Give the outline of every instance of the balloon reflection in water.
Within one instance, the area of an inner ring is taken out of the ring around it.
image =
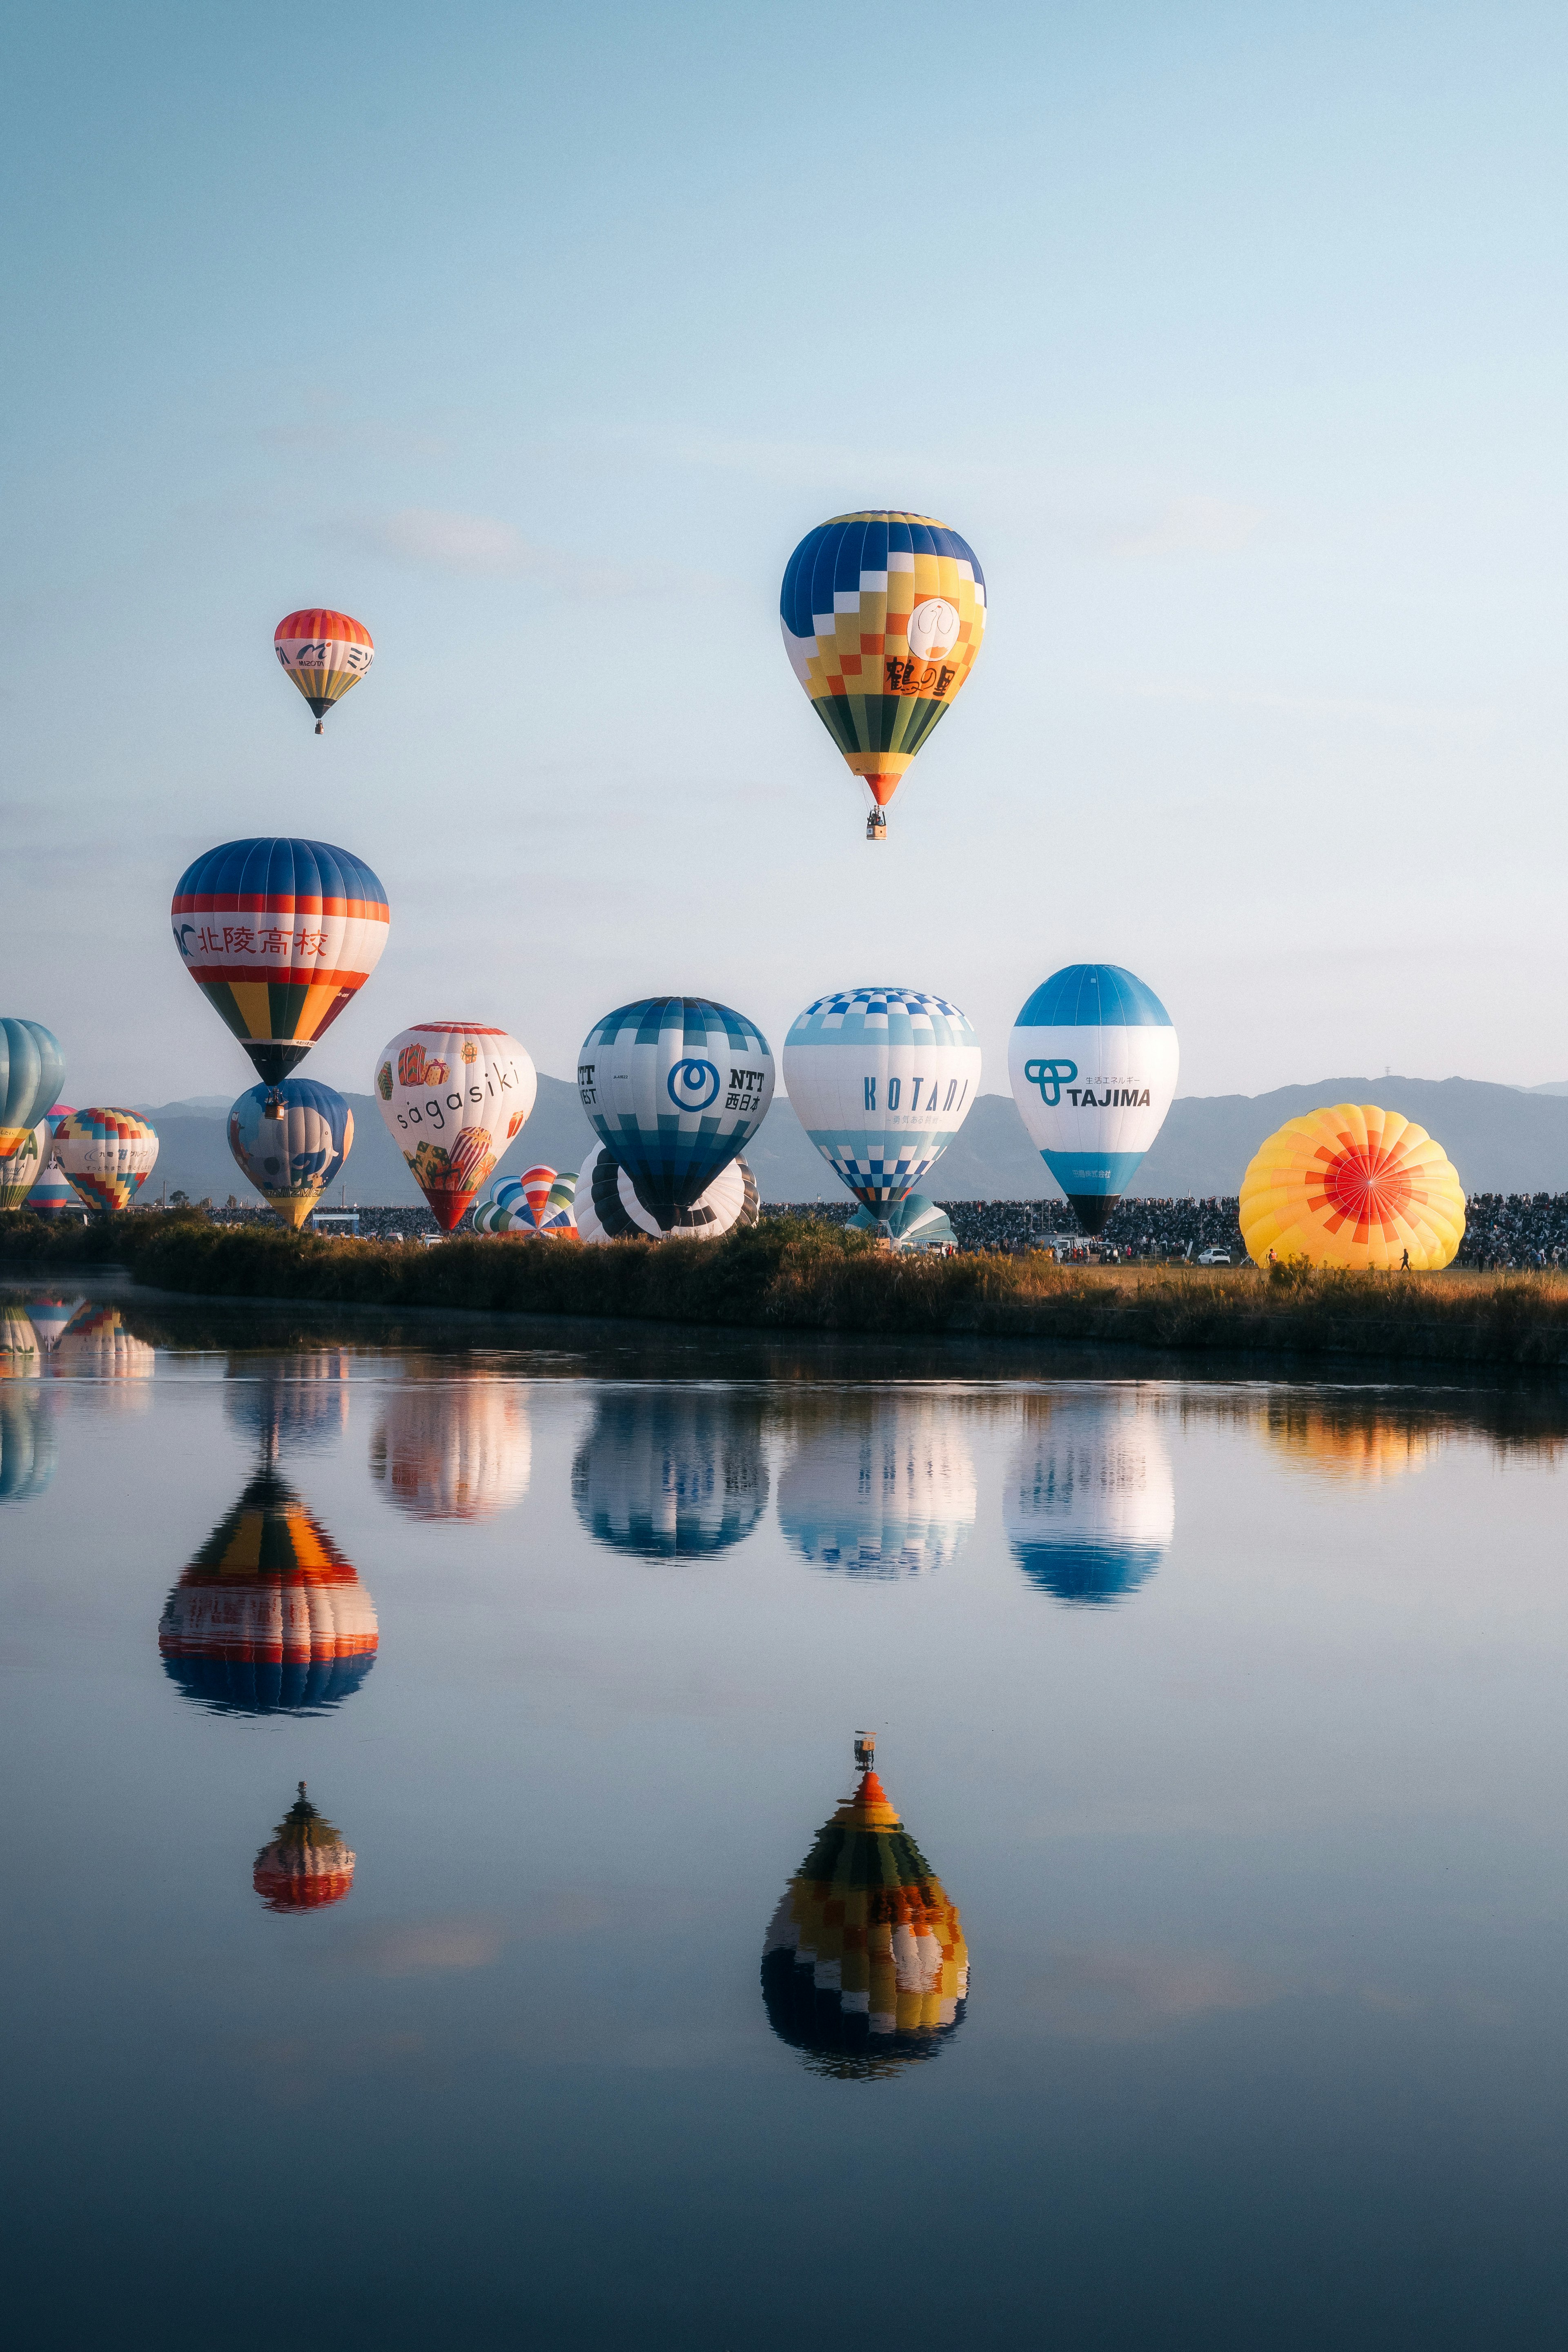
[[[907,1391],[868,1395],[846,1391],[815,1402],[818,1425],[800,1436],[779,1481],[778,1516],[787,1541],[816,1566],[889,1578],[934,1570],[958,1558],[977,1517],[977,1484],[973,1462],[954,1406],[944,1401]]]
[[[274,1463],[280,1453],[329,1445],[347,1425],[352,1356],[347,1349],[320,1348],[269,1360],[234,1355],[228,1360],[224,1394],[225,1415],[234,1428],[259,1437],[265,1459]]]
[[[152,1401],[144,1383],[152,1379],[155,1366],[155,1349],[132,1332],[120,1307],[89,1305],[71,1320],[51,1352],[50,1370],[60,1375],[103,1380],[120,1384],[110,1393],[118,1402],[144,1406]]]
[[[20,1382],[0,1390],[0,1502],[21,1502],[39,1494],[50,1484],[56,1466],[56,1446],[51,1419],[37,1388]]]
[[[0,1306],[0,1381],[36,1377],[42,1369],[42,1357],[37,1335],[30,1318],[18,1304],[7,1303]]]
[[[426,1520],[482,1519],[515,1506],[528,1491],[531,1464],[531,1440],[523,1391],[491,1381],[464,1381],[406,1386],[390,1392],[372,1442],[369,1468],[395,1506],[411,1517]]]
[[[782,1898],[765,1937],[761,1982],[770,2024],[782,2040],[803,2052],[810,2071],[840,2078],[874,2079],[935,2055],[963,2017],[968,1989],[969,1956],[957,1911],[889,1802],[875,1770],[873,1743],[862,1737],[856,1741],[857,1762],[863,1767],[855,1794],[840,1803]]]
[[[748,1398],[659,1388],[614,1393],[598,1403],[592,1430],[573,1464],[573,1496],[580,1519],[596,1541],[651,1559],[694,1558],[724,1551],[752,1533],[766,1506],[770,1483],[762,1447],[759,1408]]]
[[[252,1884],[269,1911],[296,1914],[321,1908],[342,1900],[352,1888],[356,1856],[331,1824],[308,1801],[305,1782],[300,1781],[295,1803],[276,1829],[272,1842],[257,1853]]]
[[[159,1628],[159,1644],[166,1673],[194,1699],[214,1712],[251,1713],[327,1711],[360,1687],[374,1661],[379,1634],[374,1605],[356,1571],[289,1486],[269,1470],[253,1478],[235,1509],[221,1522],[171,1592]]]
[[[1174,1535],[1174,1494],[1170,1455],[1153,1412],[1119,1396],[1110,1402],[1069,1400],[1049,1404],[1045,1419],[1026,1435],[1011,1468],[1004,1505],[1005,1524],[1016,1558],[1033,1580],[1067,1604],[1100,1605],[1118,1601],[1142,1583],[1163,1560]]]
[[[1291,1399],[1269,1399],[1262,1421],[1269,1441],[1290,1468],[1332,1480],[1371,1485],[1422,1468],[1438,1447],[1441,1433],[1432,1423],[1411,1415],[1380,1412],[1368,1404],[1310,1405]]]
[[[52,1351],[85,1303],[79,1297],[62,1298],[51,1294],[37,1296],[27,1302],[27,1313],[39,1340],[47,1353]]]

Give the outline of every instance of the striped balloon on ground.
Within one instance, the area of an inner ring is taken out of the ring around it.
[[[730,1008],[700,997],[650,997],[617,1009],[595,1025],[579,1052],[579,1098],[594,1129],[629,1177],[637,1199],[663,1231],[674,1229],[762,1124],[773,1096],[774,1070],[772,1051],[757,1025]]]
[[[160,1141],[151,1123],[131,1109],[110,1107],[92,1107],[72,1112],[59,1122],[56,1133],[56,1152],[64,1171],[84,1202],[103,1213],[125,1209],[140,1190],[156,1161]]]
[[[606,1148],[592,1162],[574,1198],[573,1228],[585,1244],[632,1238],[660,1240],[718,1240],[730,1232],[756,1223],[761,1211],[755,1178],[744,1158],[734,1159],[683,1214],[680,1223],[665,1230],[639,1200],[628,1175]]]
[[[171,913],[174,941],[185,968],[248,1055],[262,1082],[276,1087],[346,1008],[374,969],[387,940],[390,915],[384,887],[369,866],[344,849],[302,837],[257,837],[226,843],[204,854],[186,869],[174,891]]]
[[[857,1198],[879,1216],[912,1190],[954,1138],[979,1091],[982,1060],[978,1039],[963,1013],[947,1000],[908,989],[869,986],[838,991],[817,999],[796,1018],[785,1039],[783,1059],[787,1095],[810,1139]]]
[[[274,644],[278,660],[317,719],[315,732],[321,735],[323,717],[367,672],[375,656],[371,635],[363,625],[347,614],[327,608],[303,608],[286,616],[276,627]]]
[[[876,1234],[896,1250],[920,1252],[933,1248],[947,1250],[955,1246],[955,1234],[948,1214],[935,1202],[921,1194],[910,1192],[896,1202],[882,1219],[862,1205],[848,1219],[848,1229]]]

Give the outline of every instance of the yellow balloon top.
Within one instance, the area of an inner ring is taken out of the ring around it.
[[[1261,1265],[1270,1259],[1359,1269],[1436,1270],[1450,1264],[1465,1231],[1465,1196],[1457,1172],[1435,1139],[1400,1112],[1342,1103],[1291,1119],[1263,1143],[1247,1170],[1240,1192],[1239,1222],[1248,1254]]]

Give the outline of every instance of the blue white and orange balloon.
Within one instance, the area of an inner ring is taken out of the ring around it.
[[[230,1108],[227,1128],[230,1150],[240,1171],[283,1222],[298,1231],[341,1171],[353,1140],[353,1110],[340,1093],[310,1078],[292,1077],[274,1091],[259,1085],[240,1097]],[[268,1115],[269,1101],[281,1100],[282,1118]]]
[[[15,1154],[58,1095],[64,1072],[64,1057],[56,1037],[41,1024],[26,1018],[0,1017],[0,1159]]]
[[[315,732],[321,735],[323,717],[368,672],[375,655],[369,629],[353,617],[329,608],[303,608],[287,615],[275,629],[274,646],[278,661],[306,700],[317,721]]]
[[[537,1090],[536,1069],[525,1048],[509,1032],[482,1024],[458,1021],[432,1021],[414,1025],[395,1036],[377,1057],[374,1086],[384,1122],[444,1232],[454,1230],[533,1109]]]
[[[774,1082],[773,1056],[761,1030],[748,1018],[721,1004],[692,996],[647,998],[617,1009],[594,1025],[579,1055],[578,1087],[583,1108],[598,1137],[629,1178],[637,1200],[664,1233],[683,1229],[695,1204],[760,1127],[772,1100]]]
[[[150,1122],[132,1109],[111,1107],[91,1107],[72,1112],[59,1122],[56,1135],[56,1154],[67,1177],[88,1205],[104,1213],[127,1209],[151,1172],[158,1156],[159,1138]]]
[[[40,1120],[32,1129],[26,1131],[20,1142],[10,1153],[0,1157],[0,1211],[19,1209],[26,1203],[53,1150],[53,1140],[47,1120]]]
[[[1179,1066],[1179,1041],[1164,1006],[1148,985],[1126,969],[1111,964],[1078,964],[1060,969],[1032,992],[1020,1012],[1009,1043],[1009,1076],[1015,1098],[1029,1137],[1071,1205],[1084,1233],[1099,1234],[1159,1132],[1173,1097]]]
[[[961,1010],[942,997],[895,987],[860,987],[837,991],[815,1001],[796,1018],[785,1039],[783,1059],[786,1093],[809,1138],[858,1200],[879,1217],[914,1189],[955,1136],[979,1091],[982,1060],[978,1038]]]
[[[174,942],[186,970],[247,1052],[264,1084],[277,1087],[346,1008],[374,969],[387,940],[390,915],[384,889],[371,868],[349,851],[298,837],[258,837],[226,843],[205,853],[188,867],[175,888],[171,912]]]

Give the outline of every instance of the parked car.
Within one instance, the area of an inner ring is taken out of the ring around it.
[[[1208,1266],[1224,1265],[1228,1266],[1233,1263],[1229,1250],[1214,1244],[1198,1253],[1196,1263],[1200,1265]]]

